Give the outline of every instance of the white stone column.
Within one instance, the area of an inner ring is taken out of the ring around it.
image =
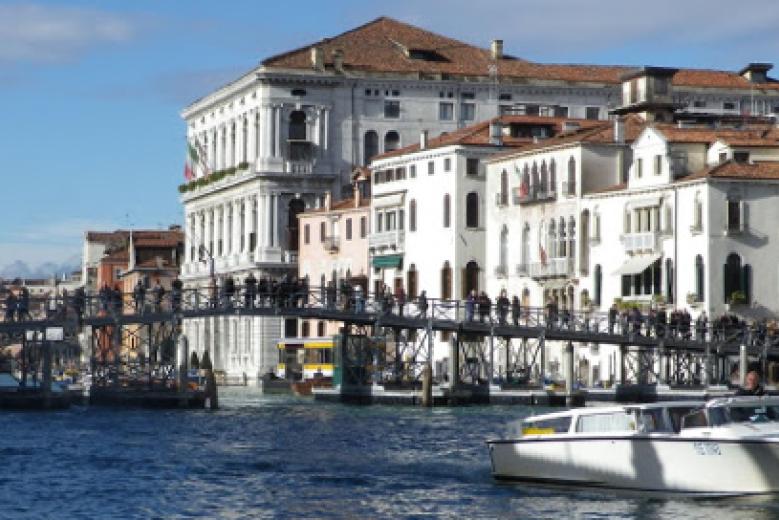
[[[232,200],[232,213],[233,217],[232,222],[232,245],[231,252],[234,256],[240,253],[240,201],[238,200]]]
[[[225,157],[224,156],[225,149],[224,144],[225,126],[221,124],[217,130],[216,151],[216,165],[215,169],[219,170],[224,168]]]
[[[207,252],[212,252],[210,248],[211,241],[213,240],[213,209],[208,207],[205,211],[205,224],[204,243],[204,247]]]
[[[185,228],[184,226],[185,235],[184,258],[185,262],[192,262],[191,254],[192,238],[192,216],[190,212],[185,212]]]
[[[274,120],[273,122],[275,131],[273,133],[274,137],[273,150],[274,150],[273,155],[275,157],[281,157],[281,106],[274,106]]]
[[[272,134],[271,121],[271,113],[272,109],[270,105],[265,104],[260,107],[260,132],[261,136],[260,143],[260,149],[259,153],[261,158],[266,158],[270,157],[272,153],[271,138]]]
[[[266,204],[267,202],[266,210],[267,216],[266,220],[267,240],[267,247],[274,247],[275,245],[273,241],[274,234],[273,229],[274,224],[273,217],[274,219],[273,203],[275,198],[275,194],[268,194],[266,197]]]
[[[263,245],[262,242],[262,228],[261,224],[262,220],[262,195],[255,195],[253,206],[255,212],[253,225],[255,234],[255,262],[260,258],[260,251]]]
[[[247,114],[247,147],[248,147],[246,155],[248,163],[253,163],[256,161],[257,153],[257,138],[256,115],[255,111],[253,110]]]

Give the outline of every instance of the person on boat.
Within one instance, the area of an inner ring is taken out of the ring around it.
[[[746,375],[745,384],[737,391],[736,395],[743,396],[761,396],[765,395],[765,389],[760,383],[760,374],[755,370],[750,370]]]
[[[519,299],[517,295],[514,295],[511,302],[511,310],[512,320],[514,327],[519,326],[519,321],[521,313],[521,304]]]

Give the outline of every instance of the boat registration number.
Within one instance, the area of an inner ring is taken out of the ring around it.
[[[721,455],[720,447],[718,443],[710,442],[694,442],[693,445],[694,449],[698,455]]]

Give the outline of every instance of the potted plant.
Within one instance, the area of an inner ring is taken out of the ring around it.
[[[688,305],[693,306],[697,306],[700,302],[697,293],[693,292],[689,292],[686,296],[686,300]]]
[[[734,306],[739,305],[743,305],[747,303],[746,294],[740,290],[736,290],[731,293],[729,303]]]

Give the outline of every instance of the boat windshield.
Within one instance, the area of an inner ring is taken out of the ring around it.
[[[752,422],[753,423],[775,421],[779,420],[779,406],[746,405],[748,406],[743,406],[715,407],[710,410],[710,415],[712,418],[712,425],[714,422],[712,412],[717,411],[721,415],[725,417],[725,422],[740,423]]]

